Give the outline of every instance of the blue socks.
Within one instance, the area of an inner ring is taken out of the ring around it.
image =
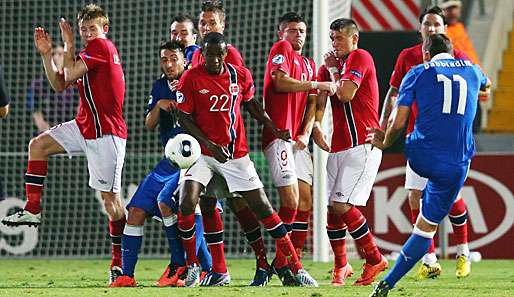
[[[122,241],[122,268],[123,274],[130,277],[134,277],[134,272],[136,264],[138,260],[138,254],[140,250],[142,242],[143,234],[143,226],[136,226],[126,225],[123,232]]]
[[[171,264],[179,266],[186,266],[185,257],[185,252],[183,248],[182,243],[178,235],[178,225],[176,215],[174,215],[169,217],[163,218],[164,228],[168,242],[171,256]]]
[[[421,259],[428,249],[431,243],[432,238],[424,237],[413,233],[405,243],[395,264],[391,271],[388,273],[384,279],[392,289],[398,281]]]
[[[196,235],[196,251],[199,262],[201,267],[203,271],[210,271],[212,267],[212,258],[209,252],[204,236],[204,230],[202,220],[202,216],[195,213]]]

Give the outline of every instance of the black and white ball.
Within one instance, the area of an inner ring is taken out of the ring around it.
[[[188,134],[178,134],[173,138],[168,141],[165,147],[165,155],[168,160],[174,165],[182,169],[186,169],[190,167],[197,161],[201,154],[201,150],[200,145],[196,139],[192,136]]]

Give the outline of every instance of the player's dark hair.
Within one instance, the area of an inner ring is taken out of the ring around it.
[[[442,34],[433,34],[428,37],[425,41],[423,45],[423,51],[429,51],[431,57],[433,57],[438,54],[441,53],[450,53],[450,55],[453,51],[453,47],[452,44],[450,40],[446,35]]]
[[[193,18],[190,15],[186,14],[181,14],[183,13],[176,15],[172,18],[171,24],[175,23],[173,22],[182,23],[186,22],[190,23],[193,28],[194,28],[194,22]]]
[[[184,48],[180,42],[176,41],[162,41],[159,47],[159,54],[160,52],[160,51],[166,49],[172,51],[178,51],[182,53],[184,56]]]
[[[102,26],[107,25],[109,25],[109,18],[106,12],[99,6],[93,3],[91,3],[87,5],[83,7],[82,7],[77,16],[77,21],[80,22],[87,21],[95,19],[100,18],[101,22],[102,22]]]
[[[208,44],[215,44],[224,45],[226,48],[227,43],[225,38],[223,34],[216,32],[211,32],[206,35],[205,36],[202,41],[202,47],[205,48],[205,45]]]
[[[443,23],[446,25],[447,24],[447,20],[441,8],[437,6],[433,6],[431,7],[427,7],[421,14],[419,18],[419,23],[422,24],[423,20],[424,17],[428,14],[434,14],[439,16],[443,19]]]
[[[305,21],[303,17],[297,13],[295,12],[287,12],[279,18],[278,29],[280,31],[281,31],[286,27],[288,23],[293,22],[299,23],[301,22],[305,23]]]
[[[334,20],[330,25],[330,30],[339,31],[345,30],[349,30],[350,33],[357,33],[359,32],[358,27],[354,20],[352,19],[342,18],[341,18]]]
[[[208,0],[210,1],[205,1],[202,3],[201,10],[203,12],[210,12],[217,13],[222,23],[225,24],[225,10],[222,2],[218,0]]]

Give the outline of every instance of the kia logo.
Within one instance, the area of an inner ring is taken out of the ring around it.
[[[505,207],[505,213],[501,222],[494,230],[488,231],[481,211],[481,207],[472,189],[466,192],[467,188],[473,188],[467,186],[463,187],[463,196],[468,205],[468,215],[473,223],[474,230],[487,235],[469,242],[470,249],[477,249],[487,245],[501,238],[514,224],[514,197],[511,191],[503,184],[491,176],[475,170],[469,170],[468,179],[475,180],[486,186],[498,195],[504,203]],[[406,234],[410,233],[412,229],[411,223],[401,210],[402,205],[407,199],[407,191],[402,187],[397,188],[394,193],[388,195],[386,186],[374,186],[373,190],[375,199],[374,221],[375,225],[374,232],[377,236],[375,237],[378,246],[385,249],[393,251],[400,251],[403,246],[377,237],[380,234],[388,233],[388,220],[392,221],[401,233]],[[405,175],[405,166],[400,167],[396,167],[381,171],[377,175],[375,184],[379,183],[393,177]],[[456,253],[456,247],[450,247],[448,253]],[[483,206],[490,207],[498,207],[490,204]]]

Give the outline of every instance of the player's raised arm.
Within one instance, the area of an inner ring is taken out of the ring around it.
[[[75,59],[75,52],[74,39],[72,29],[70,24],[62,17],[59,24],[61,31],[61,35],[65,50],[64,53],[64,80],[67,86],[75,81],[79,78],[83,76],[88,70],[84,62],[80,59]],[[88,32],[82,33],[91,37],[88,38],[94,37],[97,38],[98,34],[95,35],[89,31],[92,31],[97,29],[87,28]],[[80,27],[81,32],[84,30],[83,26],[88,25],[92,22],[90,21],[80,21]],[[87,38],[85,41],[87,47]],[[92,25],[93,27],[96,25]]]
[[[52,58],[52,41],[48,33],[41,27],[37,27],[34,31],[34,42],[35,46],[39,53],[41,57],[45,71],[45,74],[53,90],[57,92],[62,92],[66,87],[63,75],[59,71],[55,63]]]

